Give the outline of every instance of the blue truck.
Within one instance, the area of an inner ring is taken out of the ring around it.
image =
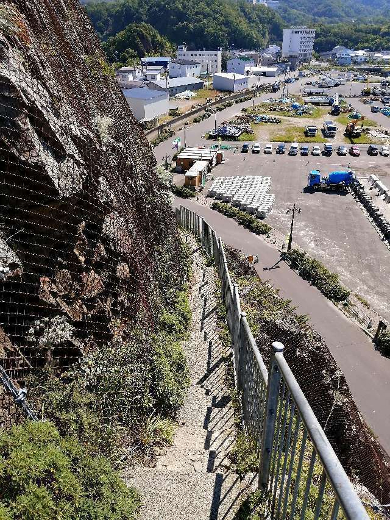
[[[336,171],[332,172],[326,177],[322,176],[320,170],[311,170],[308,176],[308,181],[307,185],[305,189],[307,191],[334,190],[344,190],[351,185],[356,181],[356,177],[354,171]]]

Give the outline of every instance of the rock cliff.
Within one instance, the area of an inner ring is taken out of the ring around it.
[[[1,0],[0,5],[0,330],[2,362],[15,378],[22,377],[28,368],[50,363],[59,366],[68,366],[85,351],[122,334],[136,324],[153,330],[159,310],[180,277],[180,249],[167,193],[158,180],[154,156],[141,128],[134,118],[115,81],[87,17],[77,0]]]

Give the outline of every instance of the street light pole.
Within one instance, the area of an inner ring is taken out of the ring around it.
[[[292,211],[292,217],[291,222],[290,233],[288,242],[287,251],[290,251],[292,247],[293,233],[293,229],[295,216],[295,212],[301,213],[301,209],[295,206],[297,205],[294,202],[292,210],[287,210],[289,211],[287,212]]]

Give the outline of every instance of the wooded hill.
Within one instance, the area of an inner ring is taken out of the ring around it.
[[[130,24],[146,23],[153,27],[161,35],[176,45],[186,42],[189,47],[211,49],[219,47],[231,47],[256,49],[281,40],[282,36],[283,21],[276,12],[262,5],[253,5],[243,0],[235,2],[231,0],[210,0],[206,3],[202,0],[193,0],[189,2],[182,0],[174,0],[168,4],[162,0],[116,0],[112,2],[90,2],[86,5],[86,9],[99,36],[105,40],[123,30]]]

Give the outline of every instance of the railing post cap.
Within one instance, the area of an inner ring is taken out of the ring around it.
[[[273,350],[275,353],[282,352],[283,352],[285,347],[284,346],[281,342],[273,342],[272,345]]]

